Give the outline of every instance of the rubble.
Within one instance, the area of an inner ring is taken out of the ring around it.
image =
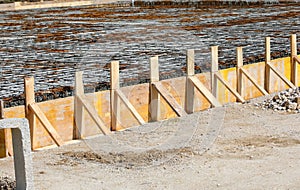
[[[271,109],[275,111],[284,112],[300,113],[300,87],[293,89],[291,88],[287,90],[279,92],[271,98],[266,100],[261,103],[256,103],[255,106],[260,107],[264,109]]]

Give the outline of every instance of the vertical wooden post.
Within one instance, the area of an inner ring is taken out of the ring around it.
[[[0,119],[4,119],[4,103],[2,99],[0,101]]]
[[[73,139],[79,139],[83,138],[84,130],[84,108],[81,102],[78,97],[84,95],[83,76],[82,78],[83,72],[81,71],[75,73],[75,100],[74,109],[75,125],[73,133]]]
[[[298,63],[294,61],[294,56],[297,56],[297,43],[296,34],[292,34],[290,39],[291,47],[291,55],[290,59],[291,67],[291,82],[297,87],[298,87],[297,74],[297,69]]]
[[[218,91],[217,92],[218,86],[218,82],[216,77],[215,74],[216,73],[218,72],[218,46],[212,46],[211,49],[211,62],[212,60],[211,67],[211,82],[212,94],[218,99],[217,97]]]
[[[33,111],[29,109],[29,105],[35,103],[35,99],[34,84],[34,78],[32,77],[25,77],[24,81],[25,87],[25,117],[28,119],[30,128],[31,144],[32,148],[31,146],[32,150],[34,146],[34,132],[36,124],[36,117]]]
[[[112,131],[116,131],[118,126],[118,122],[120,117],[120,100],[117,93],[115,91],[117,88],[118,90],[120,86],[119,83],[119,62],[117,61],[112,61],[111,64],[110,73],[111,75],[110,80],[111,86],[110,95],[111,105],[110,103],[111,109],[111,129]]]
[[[186,54],[187,64],[187,75],[186,80],[185,105],[185,111],[188,113],[193,113],[194,111],[194,94],[195,89],[193,84],[192,81],[190,81],[189,77],[194,75],[195,74],[194,65],[194,51],[193,49],[189,49],[188,51],[187,49],[187,56]]]
[[[243,74],[241,70],[241,69],[243,66],[243,51],[242,47],[237,47],[236,51],[237,53],[237,63],[236,68],[237,84],[237,92],[242,96],[240,97],[244,97],[244,93],[243,78]]]
[[[12,154],[11,150],[12,150],[11,142],[10,144],[8,140],[9,139],[9,135],[10,129],[3,129],[4,135],[4,142],[5,156],[11,156]],[[4,119],[4,103],[2,99],[0,101],[0,119]]]
[[[271,56],[270,43],[270,37],[266,37],[265,40],[265,78],[264,85],[265,89],[269,94],[270,92],[270,68],[269,64],[271,60]]]
[[[156,56],[150,58],[150,86],[149,92],[150,90],[149,107],[149,120],[152,121],[158,121],[160,117],[160,97],[159,93],[156,89],[156,87],[151,83],[158,82],[159,80],[159,69],[158,56]]]

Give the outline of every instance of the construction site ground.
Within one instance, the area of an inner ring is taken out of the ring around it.
[[[33,152],[34,180],[36,189],[155,189],[300,189],[300,127],[300,114],[290,113],[280,113],[269,110],[264,110],[255,106],[254,102],[260,102],[269,97],[262,97],[244,104],[238,103],[229,104],[219,108],[214,108],[188,115],[187,117],[177,118],[159,122],[155,122],[115,133],[109,136],[100,136],[79,141],[60,147]],[[8,157],[0,160],[0,176],[14,177],[13,157]]]

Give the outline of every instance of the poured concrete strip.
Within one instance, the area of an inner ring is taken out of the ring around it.
[[[17,190],[30,190],[34,189],[32,163],[31,150],[30,133],[28,121],[27,119],[15,118],[11,118],[13,119],[6,119],[0,120],[0,129],[11,129],[12,133],[14,160],[15,174]]]

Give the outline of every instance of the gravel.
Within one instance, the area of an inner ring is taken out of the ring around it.
[[[291,88],[284,91],[282,91],[274,95],[273,97],[263,101],[262,103],[255,103],[255,106],[260,107],[264,109],[271,109],[275,111],[284,112],[296,113],[300,113],[300,89],[299,87],[294,89]]]

